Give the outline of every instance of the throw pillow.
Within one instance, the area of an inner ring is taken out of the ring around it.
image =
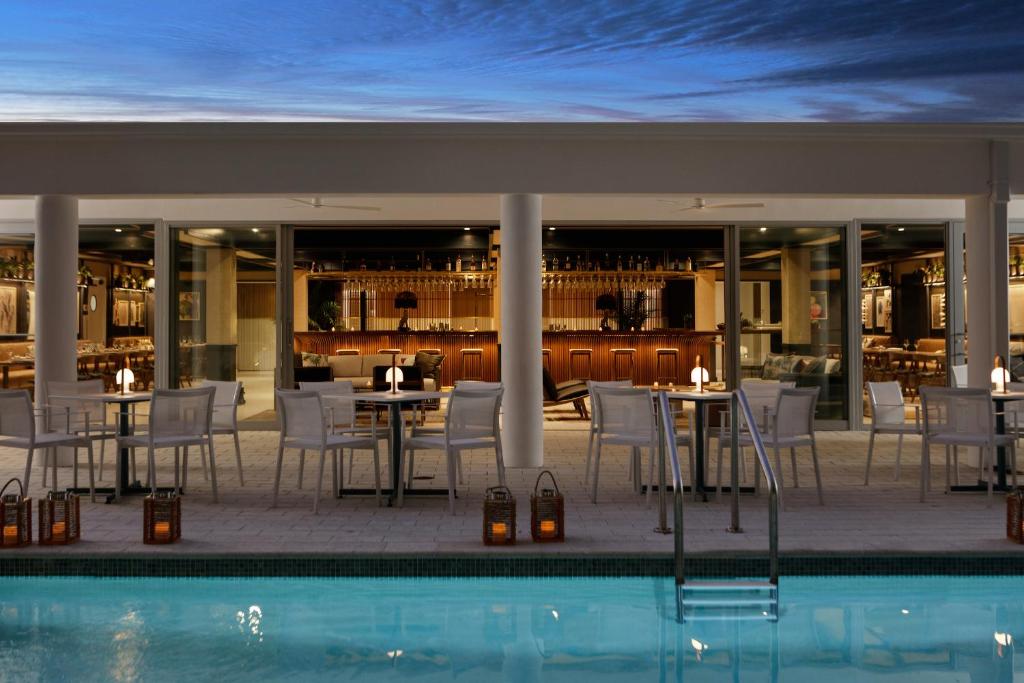
[[[326,355],[303,352],[302,355],[302,367],[326,367],[328,364]]]
[[[444,354],[433,354],[421,351],[416,352],[413,364],[419,368],[423,377],[433,377],[435,373],[445,358]]]

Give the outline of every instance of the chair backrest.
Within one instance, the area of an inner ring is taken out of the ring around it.
[[[449,440],[466,439],[475,439],[492,437],[496,439],[500,436],[499,415],[504,390],[502,386],[481,388],[472,386],[456,388],[452,393],[448,402],[445,429]]]
[[[921,386],[920,392],[924,417],[924,429],[927,435],[958,435],[991,438],[995,432],[995,418],[993,404],[989,390],[973,388]]]
[[[901,386],[896,380],[886,382],[868,382],[867,386],[873,421],[877,424],[888,425],[900,425],[905,423],[904,401]]]
[[[226,406],[237,405],[240,397],[241,389],[241,382],[235,381],[219,381],[204,379],[199,386],[202,387],[213,387],[215,391],[214,399],[215,405],[222,406]]]
[[[477,380],[457,380],[454,385],[454,389],[474,390],[502,388],[503,386],[501,382],[496,382]]]
[[[595,395],[595,392],[604,388],[628,388],[634,386],[633,380],[628,380],[600,381],[587,380],[588,391],[591,397],[591,429],[598,429],[600,424],[600,404]]]
[[[639,437],[654,436],[656,428],[653,396],[650,389],[629,387],[595,387],[596,403],[600,404],[598,429],[599,433]]]
[[[354,427],[356,419],[356,397],[353,382],[347,381],[315,382],[299,382],[301,392],[315,392],[320,396],[321,404],[325,409],[330,409],[334,426],[345,428]]]
[[[89,400],[66,398],[60,396],[74,396],[104,394],[104,384],[102,379],[66,382],[62,381],[50,381],[46,383],[48,403],[53,409],[50,413],[50,424],[52,428],[66,429],[70,432],[85,430],[87,420],[90,427],[98,426],[104,423],[106,404],[101,400]],[[70,425],[66,425],[65,409],[70,413]]]
[[[791,437],[809,435],[814,434],[814,416],[820,391],[820,386],[806,388],[785,388],[780,390],[775,408],[776,437]]]
[[[741,381],[741,386],[746,396],[752,412],[756,419],[762,421],[767,411],[776,409],[781,390],[795,388],[795,381],[768,381],[748,378]],[[767,424],[760,424],[761,429],[766,428]],[[741,418],[740,425],[744,425],[745,421]]]
[[[1020,416],[1024,416],[1024,401],[1008,401],[1004,403],[1004,412],[1008,414],[1016,414],[1018,421],[1017,427],[1024,427],[1020,422]],[[1019,382],[1011,381],[1006,384],[1007,390],[1013,392],[1024,392],[1024,382]]]
[[[952,365],[952,371],[953,387],[962,388],[968,387],[968,366],[964,364],[962,365]]]
[[[149,429],[152,437],[185,436],[200,436],[208,434],[212,423],[214,397],[215,387],[200,387],[187,389],[158,389],[153,392],[150,410]]]
[[[282,438],[309,438],[324,439],[326,435],[326,427],[323,415],[323,408],[320,394],[313,391],[298,391],[277,389],[275,393],[278,403],[281,424],[280,426]]]
[[[35,431],[31,398],[27,390],[19,389],[0,390],[0,436],[32,439]]]

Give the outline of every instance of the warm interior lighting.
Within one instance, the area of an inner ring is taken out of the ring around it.
[[[759,232],[763,233],[767,232],[767,228],[766,226],[762,226],[759,228]]]
[[[1009,371],[1005,367],[1001,356],[997,355],[994,359],[994,366],[991,375],[991,380],[994,390],[998,392],[1007,392],[1007,384],[1011,379]]]
[[[115,381],[122,393],[130,391],[130,386],[134,383],[135,379],[133,371],[128,367],[126,362],[125,367],[117,372],[115,377]]]
[[[469,227],[464,227],[463,230],[469,232],[467,231],[471,231],[471,228]]]
[[[259,233],[259,229],[257,228],[253,228],[250,230],[254,233]]]
[[[114,229],[115,233],[122,233],[123,231],[123,229],[121,228],[116,228]]]
[[[696,365],[691,372],[690,378],[692,383],[696,385],[698,391],[703,392],[704,390],[704,384],[709,381],[709,374],[706,368],[702,367],[702,359],[699,354],[696,358]]]
[[[393,367],[388,369],[385,375],[385,379],[390,385],[393,392],[398,392],[398,386],[404,379],[402,369],[394,365]]]
[[[548,227],[548,231],[550,231],[552,232],[556,230],[556,228],[552,226],[550,227]]]

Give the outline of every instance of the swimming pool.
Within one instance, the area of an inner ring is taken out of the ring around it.
[[[781,616],[778,624],[728,621],[676,624],[672,580],[648,578],[502,579],[160,579],[0,578],[0,681],[247,681],[260,680],[575,681],[771,680],[798,681],[900,680],[1009,681],[1024,665],[1014,661],[1014,637],[1024,637],[1024,582],[1014,577],[783,577],[780,589]]]

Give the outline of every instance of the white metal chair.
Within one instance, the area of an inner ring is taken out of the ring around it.
[[[409,458],[409,478],[412,479],[414,450],[442,450],[446,453],[450,512],[454,514],[456,471],[463,450],[493,448],[495,452],[497,472],[500,485],[504,486],[506,482],[500,431],[500,411],[504,388],[498,384],[479,388],[483,383],[468,384],[461,381],[451,394],[448,402],[443,433],[415,433],[403,441],[402,458],[399,464],[399,485],[398,498],[400,506],[404,501],[404,480],[405,458]]]
[[[599,416],[600,406],[594,394],[596,389],[612,387],[633,387],[632,380],[598,381],[587,380],[587,386],[591,401],[591,416],[585,468],[585,483],[589,483],[591,474],[591,465],[594,446],[594,440],[599,428],[600,420]],[[632,461],[629,472],[630,479],[633,475]]]
[[[1007,434],[1012,434],[1016,440],[1020,440],[1024,435],[1024,401],[1009,401],[1004,404],[1004,421]],[[1024,382],[1008,382],[1006,386],[1007,390],[1013,392],[1024,392]]]
[[[88,453],[90,491],[91,499],[95,501],[94,465],[92,440],[88,429],[89,419],[84,416],[85,433],[80,435],[71,431],[75,420],[80,419],[68,408],[57,410],[50,408],[34,411],[28,390],[0,390],[0,446],[26,450],[26,463],[24,481],[25,491],[29,487],[34,450],[53,449],[50,461],[52,465],[52,489],[57,489],[56,447],[70,447],[74,449],[74,484],[77,489],[78,465],[78,448],[86,448]],[[43,417],[44,431],[37,431],[37,416]]]
[[[333,433],[364,436],[380,439],[382,435],[390,444],[390,431],[386,430],[380,435],[377,431],[377,411],[372,409],[367,411],[370,421],[369,428],[357,426],[357,401],[353,399],[355,393],[352,381],[344,381],[299,382],[299,391],[312,391],[318,393],[325,408],[329,409],[329,416],[333,421]],[[354,466],[354,449],[349,449],[348,482],[352,481]],[[299,480],[298,488],[302,488],[304,457],[304,450],[300,455]],[[344,457],[344,448],[339,456]],[[389,462],[387,470],[390,472],[390,460]]]
[[[294,391],[277,389],[275,393],[280,410],[281,426],[272,506],[276,507],[278,498],[285,448],[299,449],[302,458],[306,450],[317,450],[320,456],[317,483],[314,495],[313,512],[318,515],[326,453],[332,451],[332,490],[337,492],[339,488],[339,475],[343,481],[343,461],[339,461],[339,451],[346,448],[372,451],[374,460],[375,486],[378,506],[381,501],[381,488],[379,468],[379,447],[377,438],[348,434],[337,434],[333,432],[334,410],[331,406],[325,406],[319,393],[312,391]],[[335,395],[330,399],[332,403],[346,400],[342,395]],[[300,472],[303,463],[300,459]],[[354,395],[351,402],[356,400]]]
[[[659,445],[656,432],[657,428],[652,392],[648,389],[628,387],[595,387],[592,396],[599,407],[594,411],[599,414],[591,486],[591,501],[596,504],[602,447],[606,445],[630,446],[634,470],[639,481],[640,463],[640,449],[649,448],[649,465],[648,482],[653,483],[656,452]],[[653,487],[648,485],[647,496],[649,503]]]
[[[238,429],[237,414],[242,384],[237,381],[217,381],[205,379],[200,383],[199,387],[211,387],[215,388],[212,424],[212,435],[229,435],[233,437],[240,486],[244,486],[244,481]],[[204,460],[204,477],[206,470],[206,465]]]
[[[869,483],[869,477],[876,434],[898,434],[894,480],[898,481],[900,477],[900,462],[904,435],[909,434],[922,435],[920,406],[912,405],[914,412],[914,423],[907,423],[905,405],[901,386],[896,380],[887,382],[868,382],[867,387],[871,413],[871,424],[864,483],[866,487]]]
[[[824,504],[819,462],[817,456],[814,426],[814,418],[820,387],[810,388],[785,388],[780,390],[775,408],[767,427],[761,434],[764,445],[773,448],[779,484],[781,489],[783,482],[780,448],[788,448],[790,452],[794,488],[799,488],[796,460],[796,447],[810,446],[816,481],[819,504]],[[753,442],[749,432],[742,431],[739,438],[739,446],[752,446]]]
[[[1012,435],[995,433],[995,413],[990,391],[986,389],[966,388],[921,387],[921,395],[924,417],[920,493],[920,500],[924,503],[926,490],[930,487],[930,448],[933,444],[945,446],[946,452],[946,490],[950,490],[950,449],[960,446],[980,448],[979,468],[987,475],[989,504],[992,500],[993,472],[995,448],[1002,447],[1007,448],[1014,489],[1017,485],[1015,441]]]
[[[118,428],[117,424],[108,420],[107,405],[101,400],[82,398],[63,398],[101,394],[105,392],[103,378],[68,382],[58,381],[50,381],[46,383],[48,404],[57,410],[69,409],[71,420],[70,432],[78,435],[85,434],[87,422],[90,439],[100,442],[99,467],[98,479],[103,480],[105,449],[106,441],[116,439]]]
[[[148,456],[148,482],[155,494],[157,487],[155,457],[156,450],[174,447],[174,488],[180,491],[187,483],[188,449],[192,446],[199,446],[201,459],[206,448],[209,452],[210,475],[213,500],[218,501],[215,455],[212,436],[212,425],[215,387],[186,389],[155,389],[152,395],[148,426],[145,432],[117,438],[119,459],[122,449],[146,448]],[[120,484],[119,477],[114,496],[120,496]],[[183,448],[183,459],[179,459]]]
[[[964,364],[960,365],[952,365],[952,371],[953,387],[958,388],[964,388],[968,387],[968,365]]]

